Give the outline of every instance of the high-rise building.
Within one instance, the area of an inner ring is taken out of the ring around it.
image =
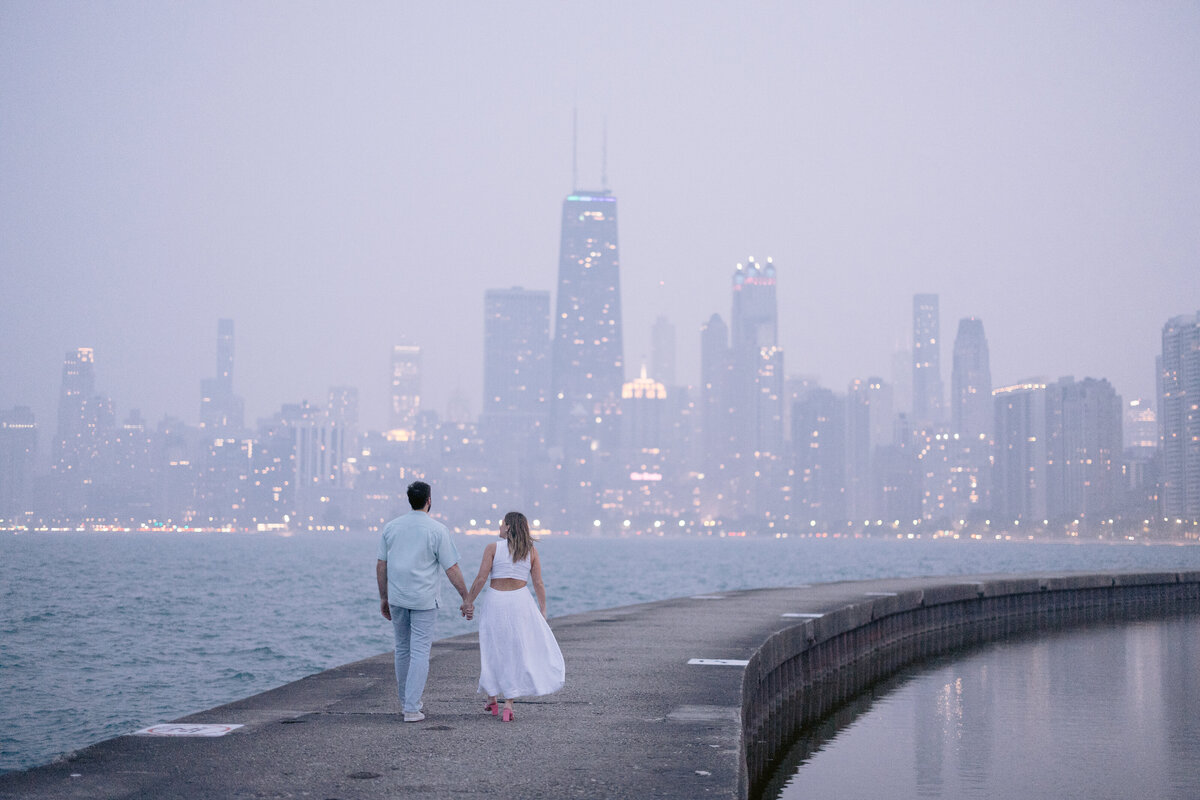
[[[1149,399],[1140,398],[1128,401],[1124,408],[1123,430],[1124,448],[1134,448],[1157,449],[1159,445],[1159,428],[1157,415],[1153,404]]]
[[[994,417],[988,342],[985,336],[983,322],[974,316],[960,320],[954,345],[952,373],[952,406],[951,433],[974,440],[989,437]]]
[[[821,523],[823,529],[846,519],[845,458],[846,439],[845,430],[845,400],[827,389],[814,387],[795,400],[791,416],[793,446],[795,455],[796,513],[799,523]]]
[[[37,427],[32,410],[27,407],[18,407],[0,412],[0,522],[11,524],[21,524],[30,520],[33,514],[33,481],[37,442]]]
[[[1124,455],[1121,467],[1124,497],[1122,508],[1124,514],[1148,518],[1160,515],[1159,488],[1161,457],[1159,424],[1153,401],[1145,399],[1134,399],[1125,404],[1123,424]],[[1161,356],[1156,360],[1161,362]]]
[[[778,344],[778,318],[776,292],[776,267],[770,257],[763,263],[751,258],[736,265],[731,281],[730,368],[728,390],[730,413],[730,460],[726,462],[730,491],[725,510],[729,517],[765,522],[768,529],[789,514],[792,464],[785,456],[786,442],[784,434],[784,353]]]
[[[776,269],[771,257],[763,264],[750,257],[746,264],[737,264],[732,278],[731,351],[733,378],[732,402],[734,421],[736,454],[747,459],[755,453],[780,454],[783,444],[783,390],[784,386],[783,351],[778,345],[778,317],[776,291]]]
[[[644,365],[639,378],[625,383],[622,388],[622,458],[625,487],[619,499],[622,510],[632,518],[656,516],[661,518],[675,510],[671,491],[676,484],[677,463],[670,456],[672,406],[668,400],[668,390],[662,383],[648,376]]]
[[[397,344],[392,347],[391,366],[391,403],[389,425],[391,430],[400,432],[397,436],[411,438],[415,429],[421,405],[421,347],[410,344]]]
[[[68,352],[64,359],[58,411],[58,424],[54,446],[54,470],[65,470],[77,466],[81,459],[89,426],[87,408],[95,393],[94,352],[92,348],[81,347],[73,352]]]
[[[617,199],[606,191],[573,193],[565,199],[563,205],[552,363],[552,395],[553,441],[571,452],[596,440],[601,448],[613,447],[612,437],[616,435],[616,417],[624,373],[617,217]]]
[[[911,350],[898,344],[891,354],[891,381],[894,388],[894,411],[898,414],[905,414],[911,418],[913,391],[913,362]]]
[[[357,388],[349,386],[332,386],[329,391],[328,417],[334,422],[352,429],[356,429],[359,421],[359,394]]]
[[[1082,531],[1103,532],[1102,520],[1118,513],[1121,492],[1122,428],[1122,401],[1108,381],[1089,378],[1078,382],[1069,376],[1047,387],[1047,510],[1049,519],[1061,522],[1079,518]]]
[[[550,384],[550,351],[549,292],[529,290],[518,287],[510,289],[493,289],[485,292],[484,347],[484,392],[483,411],[485,415],[496,414],[545,415],[548,411]]]
[[[917,425],[940,422],[942,416],[943,390],[940,363],[940,319],[938,294],[916,294],[913,299],[913,347],[912,358],[913,418]]]
[[[493,468],[488,480],[489,492],[499,505],[531,509],[544,493],[535,471],[545,448],[550,407],[551,338],[550,333],[550,300],[548,292],[519,288],[489,290],[485,294],[484,343],[484,399],[479,431],[484,442],[487,464]]]
[[[701,462],[702,470],[714,477],[722,465],[727,464],[733,453],[733,432],[731,391],[732,383],[732,362],[729,344],[729,330],[719,314],[714,314],[701,328],[701,381],[700,388],[702,457]]]
[[[974,316],[960,320],[953,353],[950,426],[947,436],[950,462],[948,508],[954,518],[964,520],[986,517],[989,507],[992,444],[991,439],[995,415],[991,381],[989,349],[982,321]]]
[[[616,519],[621,512],[601,497],[616,480],[616,456],[620,443],[620,393],[625,379],[620,291],[617,200],[607,191],[573,193],[564,199],[552,352],[550,441],[562,468],[557,475],[558,512],[573,525]]]
[[[244,400],[234,394],[233,383],[234,351],[234,324],[232,319],[220,319],[218,323],[215,377],[202,380],[200,420],[201,427],[217,431],[240,430],[244,423]]]
[[[993,389],[995,442],[992,499],[993,514],[1004,524],[1015,520],[1040,522],[1047,516],[1047,384],[1043,381],[1037,380]]]
[[[850,519],[866,519],[881,513],[882,505],[877,458],[879,451],[893,444],[891,389],[880,377],[871,377],[865,380],[855,379],[850,382],[846,398],[845,427],[846,512]]]
[[[1162,454],[1161,491],[1162,513],[1167,516],[1195,520],[1200,518],[1200,310],[1193,315],[1178,316],[1169,320],[1162,329],[1162,350],[1159,373],[1159,420],[1162,430]]]
[[[623,443],[628,450],[653,449],[660,450],[666,445],[669,427],[667,390],[663,383],[648,376],[647,370],[643,365],[639,378],[625,383],[622,388]]]
[[[659,316],[656,320],[652,329],[651,338],[651,373],[667,387],[676,387],[676,333],[675,326],[664,316]]]

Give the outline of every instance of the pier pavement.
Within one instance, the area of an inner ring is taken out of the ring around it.
[[[807,648],[829,639],[847,664],[865,655],[832,639],[873,620],[938,602],[1009,592],[1045,592],[1049,585],[1111,586],[1122,579],[1109,575],[1078,578],[1013,576],[901,579],[715,593],[578,614],[550,620],[567,662],[566,687],[552,696],[516,702],[516,722],[505,723],[483,711],[483,698],[475,693],[479,662],[475,633],[434,643],[423,723],[402,723],[390,653],[338,667],[242,700],[185,717],[178,723],[242,725],[225,736],[213,738],[123,736],[95,744],[42,767],[0,776],[0,798],[34,800],[45,798],[340,798],[743,798],[749,791],[746,748],[747,717],[774,713],[779,692],[762,694],[768,686],[796,695],[779,665],[799,663],[784,647]],[[1146,579],[1200,582],[1200,575],[1166,575]],[[787,666],[787,675],[809,675],[812,669]],[[763,673],[743,686],[749,668]],[[839,680],[839,693],[854,688]]]

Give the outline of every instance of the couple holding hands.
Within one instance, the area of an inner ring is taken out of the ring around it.
[[[565,668],[561,651],[546,621],[546,599],[539,558],[524,514],[509,511],[500,526],[499,540],[486,546],[477,576],[468,591],[458,564],[459,555],[445,526],[429,517],[432,487],[419,480],[406,487],[411,511],[386,524],[381,539],[376,569],[382,615],[392,622],[395,636],[395,666],[397,685],[406,723],[424,720],[421,698],[428,674],[431,648],[440,599],[438,589],[439,573],[443,571],[463,600],[460,611],[468,619],[475,618],[474,602],[487,583],[492,590],[479,612],[480,674],[478,690],[489,698],[485,710],[507,722],[515,720],[512,699],[550,694],[563,687]],[[531,581],[537,597],[537,604],[526,588]]]

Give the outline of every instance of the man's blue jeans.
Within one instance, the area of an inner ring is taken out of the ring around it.
[[[428,677],[430,655],[438,609],[416,610],[390,605],[395,638],[395,668],[399,698],[403,705],[403,712],[416,712],[422,709],[421,697]]]

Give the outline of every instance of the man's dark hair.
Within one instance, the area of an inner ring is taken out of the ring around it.
[[[415,510],[422,510],[431,497],[431,488],[428,483],[421,481],[416,481],[407,486],[407,495],[411,508]]]

